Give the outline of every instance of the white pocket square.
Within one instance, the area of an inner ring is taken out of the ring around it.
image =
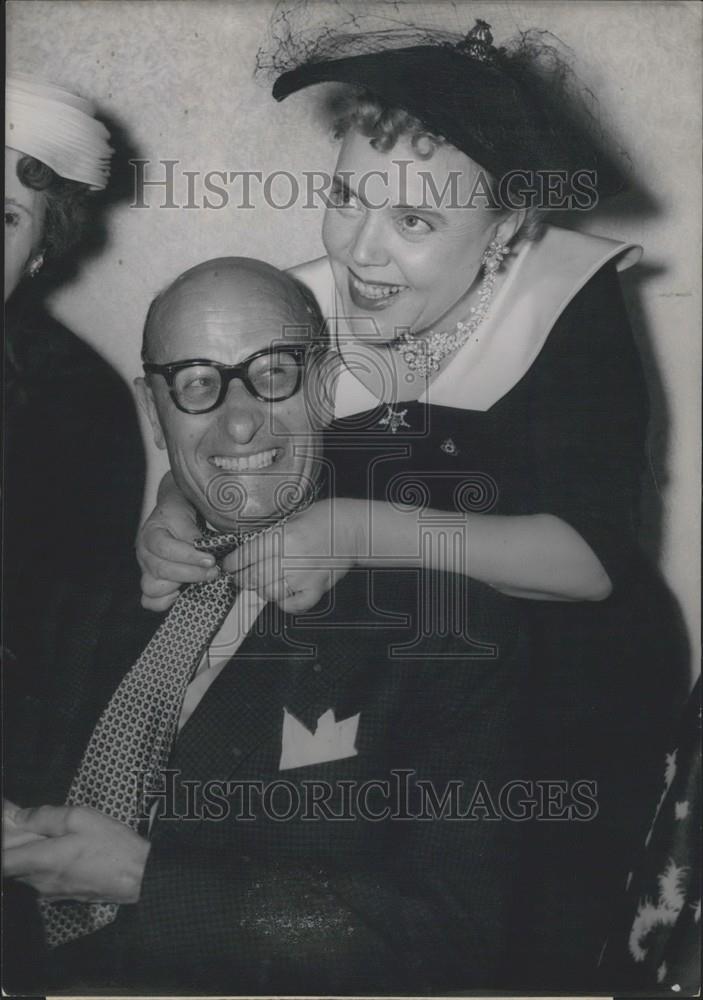
[[[336,722],[334,712],[331,708],[319,717],[314,734],[284,707],[283,714],[282,747],[279,769],[284,770],[309,765],[343,759],[356,756],[358,752],[355,746],[360,714]]]

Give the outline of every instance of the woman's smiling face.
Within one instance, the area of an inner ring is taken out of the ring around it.
[[[478,274],[484,249],[494,236],[504,214],[485,206],[486,199],[475,197],[480,168],[464,154],[450,145],[439,145],[428,158],[420,158],[409,142],[402,137],[388,153],[375,150],[367,137],[352,129],[344,138],[337,165],[331,200],[323,225],[323,241],[331,262],[344,316],[372,318],[381,340],[391,340],[400,329],[419,332],[466,318],[465,299]]]

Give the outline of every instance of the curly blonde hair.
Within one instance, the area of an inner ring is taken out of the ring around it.
[[[331,123],[332,134],[337,139],[341,139],[352,129],[369,139],[372,147],[381,152],[389,152],[401,138],[408,142],[416,156],[424,161],[430,159],[438,147],[449,144],[445,138],[432,132],[414,115],[402,108],[388,106],[374,94],[366,90],[345,85],[328,97],[326,114]],[[526,208],[526,216],[518,234],[521,238],[537,239],[541,233],[544,223],[543,213],[536,207]],[[484,170],[485,176],[494,195],[495,180]]]

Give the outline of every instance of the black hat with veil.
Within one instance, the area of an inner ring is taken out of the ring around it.
[[[547,32],[531,31],[520,34],[515,42],[505,47],[495,47],[489,24],[479,19],[465,37],[431,29],[399,28],[377,31],[360,31],[353,14],[353,30],[339,31],[323,28],[314,39],[294,30],[286,9],[275,24],[278,31],[277,49],[258,55],[258,66],[276,74],[272,95],[279,102],[298,90],[322,83],[344,84],[372,95],[386,107],[403,109],[417,119],[431,134],[450,143],[488,171],[496,179],[515,171],[592,172],[593,185],[602,198],[626,188],[622,171],[607,151],[599,121],[585,99],[590,96],[578,82],[554,43],[559,41]]]

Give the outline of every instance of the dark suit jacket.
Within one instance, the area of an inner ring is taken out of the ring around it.
[[[500,817],[496,805],[505,782],[521,777],[523,679],[527,653],[519,603],[464,579],[450,597],[447,577],[406,572],[352,572],[315,611],[293,618],[268,605],[242,647],[214,682],[181,733],[171,761],[174,817],[156,821],[139,904],[121,907],[116,923],[54,954],[55,987],[218,993],[345,993],[499,987],[508,909],[515,875],[521,825]],[[23,800],[61,802],[98,713],[159,622],[138,608],[136,584],[130,573],[109,594],[67,595],[57,616],[55,684],[43,742],[17,795]],[[332,707],[338,721],[359,714],[355,756],[279,771],[284,707],[312,731],[319,716]],[[432,796],[424,799],[426,818],[412,818],[421,808],[419,779],[429,783],[438,800],[454,782],[454,815],[470,812],[471,819],[432,818]],[[251,816],[243,817],[242,796],[245,782],[260,782],[264,800],[252,784]],[[209,787],[210,819],[204,813],[203,787],[214,780],[234,785]],[[309,796],[328,797],[317,813]],[[406,818],[382,816],[386,805]],[[393,791],[399,784],[406,789],[407,801]],[[467,620],[469,638],[456,625]],[[414,634],[423,619],[427,635]]]

